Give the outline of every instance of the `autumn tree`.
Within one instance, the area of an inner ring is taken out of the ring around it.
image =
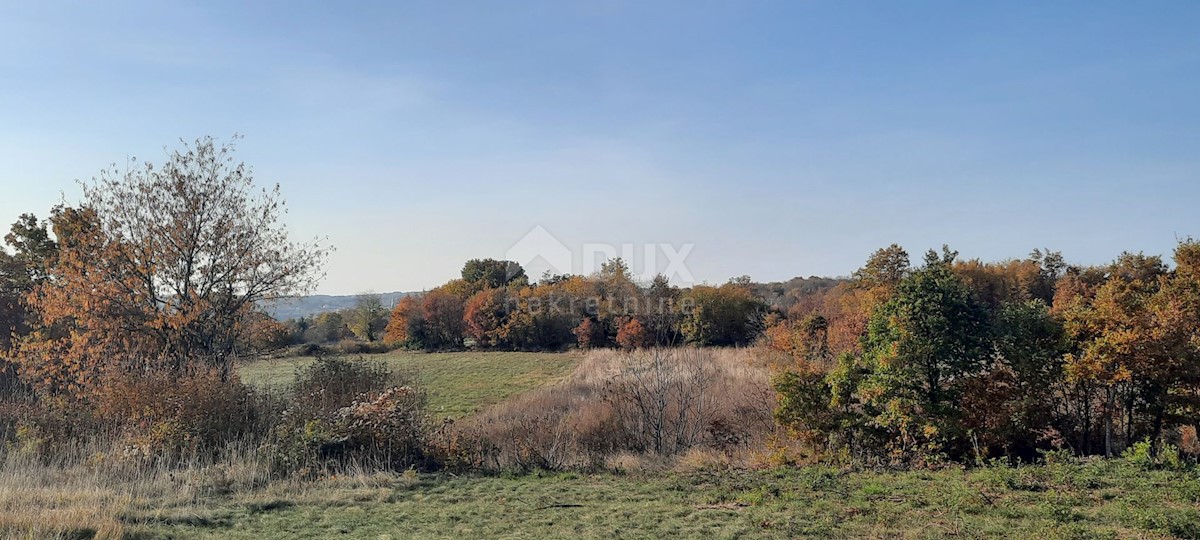
[[[645,293],[645,305],[642,311],[647,332],[656,345],[669,345],[678,343],[682,340],[679,335],[680,301],[681,292],[679,288],[671,285],[667,277],[662,274],[658,274],[651,281]]]
[[[976,298],[995,313],[1000,311],[1004,305],[1034,300],[1040,300],[1048,305],[1053,299],[1057,281],[1065,270],[1060,253],[1035,249],[1029,257],[1024,259],[1012,259],[997,263],[986,263],[976,259],[955,262],[954,271],[972,291]]]
[[[576,336],[577,344],[580,349],[588,349],[603,346],[607,340],[602,324],[595,322],[593,318],[588,317],[583,319],[579,324],[572,329],[572,333]]]
[[[1067,371],[1078,384],[1094,385],[1102,392],[1101,414],[1104,452],[1110,455],[1116,450],[1144,438],[1150,439],[1156,450],[1165,428],[1196,421],[1199,402],[1196,388],[1200,387],[1200,342],[1197,338],[1197,329],[1200,325],[1200,299],[1196,265],[1200,248],[1193,240],[1180,242],[1175,254],[1176,270],[1170,271],[1158,256],[1124,253],[1109,267],[1106,281],[1096,289],[1093,296],[1080,298],[1063,311],[1068,327],[1078,344],[1078,349],[1067,357]]]
[[[425,294],[404,296],[391,311],[391,316],[384,334],[384,340],[410,347],[418,347],[428,349],[462,348],[463,338],[466,334],[466,324],[463,319],[464,303],[458,294],[443,287],[438,287]],[[462,279],[456,282],[463,283]]]
[[[474,340],[476,347],[489,348],[507,345],[508,340],[504,330],[509,312],[508,301],[508,290],[500,288],[489,288],[479,291],[470,297],[464,307],[464,317],[465,329],[467,336]]]
[[[1142,382],[1139,367],[1148,352],[1150,331],[1147,311],[1150,299],[1157,293],[1167,270],[1160,257],[1140,254],[1124,253],[1107,268],[1104,282],[1093,290],[1084,289],[1089,295],[1075,299],[1070,308],[1063,310],[1064,320],[1077,348],[1066,357],[1066,370],[1072,381],[1084,387],[1093,387],[1102,393],[1099,409],[1103,431],[1103,447],[1105,455],[1111,455],[1116,447],[1123,443],[1128,444],[1135,431],[1133,416],[1138,405],[1138,388]]]
[[[854,279],[864,288],[884,287],[895,289],[910,270],[909,254],[898,244],[893,244],[887,247],[879,249],[870,255],[865,265],[853,274]]]
[[[465,333],[464,316],[464,301],[454,293],[439,288],[424,294],[421,299],[421,317],[423,324],[419,344],[428,349],[454,349],[462,347]]]
[[[62,209],[54,225],[60,248],[48,280],[37,287],[30,300],[41,330],[21,344],[21,362],[51,388],[82,384],[98,364],[118,362],[180,370],[195,362],[217,368],[227,377],[237,342],[247,330],[246,319],[258,302],[307,292],[319,279],[327,251],[315,243],[294,243],[280,221],[285,208],[277,185],[270,189],[256,188],[250,167],[234,160],[232,144],[203,138],[170,152],[161,166],[148,162],[123,170],[111,167],[89,182],[81,182],[84,197],[76,209]]]
[[[1159,402],[1148,407],[1150,436],[1156,448],[1166,429],[1181,426],[1195,426],[1200,423],[1200,241],[1189,238],[1180,242],[1173,255],[1175,267],[1148,307],[1153,321],[1151,339],[1157,345],[1144,367],[1145,375],[1152,382],[1144,395]]]
[[[322,312],[314,317],[304,334],[304,339],[311,343],[325,343],[336,342],[348,337],[349,333],[344,314],[337,311]]]
[[[277,321],[265,312],[261,310],[254,310],[246,319],[245,324],[247,331],[243,333],[237,347],[239,354],[247,354],[252,355],[277,350],[292,344],[295,335],[287,324]]]
[[[775,420],[798,438],[819,448],[829,444],[842,428],[842,423],[848,415],[833,405],[832,386],[827,378],[832,361],[828,340],[828,321],[819,315],[810,315],[798,324],[793,331],[787,331],[786,337],[775,344],[776,348],[787,355],[789,363],[772,378],[772,385],[777,395],[777,406],[774,412]]]
[[[588,298],[592,289],[588,279],[581,276],[560,276],[559,279],[539,282],[537,286],[522,288],[517,293],[503,330],[506,341],[518,350],[559,350],[577,342],[578,336],[571,332],[584,320],[586,309],[581,301]]]
[[[854,272],[852,280],[838,284],[821,296],[820,302],[809,306],[799,303],[788,312],[791,320],[800,321],[810,315],[821,315],[828,323],[828,344],[833,355],[861,353],[861,336],[866,332],[868,320],[877,307],[890,299],[901,281],[911,271],[908,253],[900,245],[894,244],[877,250],[870,255],[863,267]]]
[[[636,349],[648,347],[654,344],[654,340],[646,326],[636,317],[631,317],[620,325],[615,339],[618,346],[624,349]]]
[[[420,299],[416,296],[410,295],[400,299],[393,308],[384,335],[384,340],[390,343],[413,346],[422,343],[424,336],[424,322]]]

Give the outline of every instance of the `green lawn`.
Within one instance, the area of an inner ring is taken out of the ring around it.
[[[909,538],[1195,538],[1200,536],[1200,485],[1196,472],[1147,471],[1119,462],[1093,464],[935,471],[847,473],[825,468],[787,469],[756,472],[730,471],[642,476],[556,474],[543,476],[497,477],[439,475],[416,478],[395,477],[372,485],[295,488],[295,497],[280,492],[236,499],[217,499],[183,508],[158,510],[153,524],[134,527],[138,538],[242,538],[254,540],[340,538],[382,539],[425,538]]]
[[[390,368],[415,373],[419,382],[429,394],[432,412],[443,417],[457,418],[467,415],[481,407],[500,402],[511,396],[562,380],[579,362],[579,356],[568,353],[480,352],[425,353],[404,351],[394,351],[386,354],[360,356],[364,361],[385,361]],[[256,361],[242,366],[239,371],[244,381],[261,387],[278,388],[285,386],[293,379],[297,367],[313,362],[312,358],[287,358]]]

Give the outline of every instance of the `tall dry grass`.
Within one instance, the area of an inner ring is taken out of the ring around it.
[[[694,460],[701,453],[730,461],[742,460],[752,451],[760,450],[775,428],[772,416],[775,398],[769,382],[769,371],[749,350],[680,348],[630,351],[590,350],[572,374],[559,384],[531,392],[495,406],[453,427],[446,436],[446,461],[452,466],[497,470],[631,468],[632,462],[667,463],[687,454]]]
[[[270,460],[251,444],[232,443],[218,457],[202,456],[180,460],[151,460],[122,453],[123,447],[92,442],[67,450],[59,450],[52,460],[10,447],[0,446],[0,539],[113,539],[135,537],[140,530],[161,524],[218,525],[222,517],[213,508],[233,504],[265,508],[330,502],[340,497],[367,497],[384,498],[398,486],[416,481],[410,474],[381,471],[372,464],[349,464],[338,474],[308,477],[274,475]]]
[[[72,447],[58,447],[50,458],[12,445],[0,452],[0,538],[122,538],[129,527],[154,519],[176,519],[171,510],[185,508],[209,496],[259,489],[270,480],[268,464],[257,458],[254,448],[233,444],[218,457],[164,460],[149,460],[117,443],[103,444],[95,440]]]

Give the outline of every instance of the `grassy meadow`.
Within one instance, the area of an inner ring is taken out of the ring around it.
[[[895,472],[848,472],[818,467],[751,471],[705,468],[650,474],[536,474],[516,476],[377,474],[325,478],[309,482],[277,482],[259,486],[237,484],[247,479],[213,477],[211,471],[136,479],[138,484],[102,483],[88,486],[85,478],[63,479],[70,495],[8,477],[9,488],[0,489],[0,538],[45,538],[55,527],[37,528],[38,520],[69,520],[80,525],[74,529],[57,528],[60,538],[212,539],[435,538],[1024,538],[1195,538],[1200,536],[1200,483],[1194,473],[1146,470],[1118,461],[1038,466]],[[24,505],[44,505],[38,513]]]
[[[570,353],[492,352],[450,352],[432,353],[398,350],[387,353],[361,356],[361,360],[384,362],[390,369],[411,373],[428,393],[431,412],[444,418],[459,418],[518,394],[557,382],[566,377],[579,362],[581,356]],[[292,382],[298,368],[312,363],[313,358],[283,358],[260,360],[240,366],[240,375],[244,381],[263,388],[280,388]]]

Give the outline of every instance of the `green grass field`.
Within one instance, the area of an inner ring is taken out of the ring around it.
[[[1006,538],[1197,538],[1200,534],[1200,481],[1194,472],[1147,471],[1116,461],[1086,464],[909,472],[845,472],[824,468],[783,469],[770,471],[715,471],[643,476],[555,474],[512,477],[394,476],[373,481],[334,480],[304,488],[200,501],[178,508],[143,511],[151,523],[131,529],[140,538],[318,539],[323,538],[397,539],[404,538]]]
[[[386,354],[360,356],[365,361],[382,361],[395,370],[414,373],[418,381],[429,394],[431,412],[442,417],[457,418],[471,413],[482,407],[502,401],[512,396],[560,380],[568,374],[579,361],[579,356],[568,353],[481,352],[428,353],[402,351],[394,351]],[[297,368],[313,362],[313,358],[286,358],[255,361],[242,366],[239,370],[243,380],[260,387],[277,388],[285,386],[294,378]]]

